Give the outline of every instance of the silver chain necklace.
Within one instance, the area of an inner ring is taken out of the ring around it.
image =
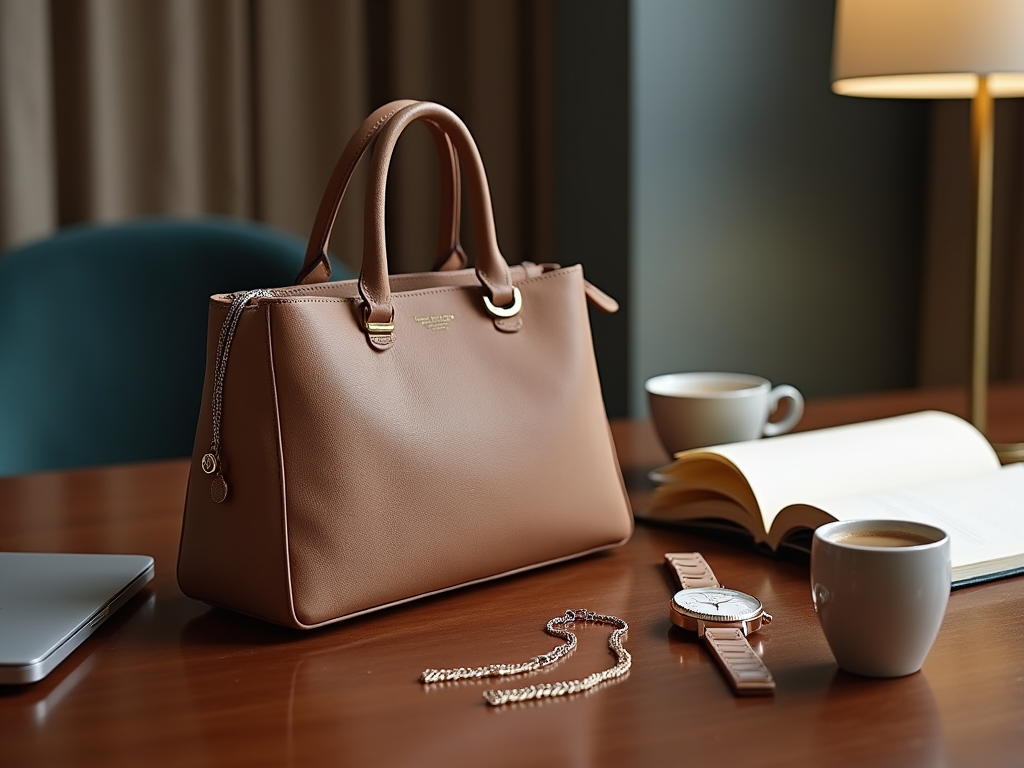
[[[597,614],[585,609],[569,609],[564,615],[553,618],[546,624],[545,631],[553,636],[562,638],[565,642],[548,653],[537,656],[525,662],[509,664],[498,664],[473,668],[429,669],[422,671],[419,680],[424,684],[515,675],[538,670],[569,656],[577,648],[577,637],[565,627],[578,621],[615,627],[609,638],[608,645],[616,659],[616,665],[606,670],[592,674],[582,679],[530,686],[514,689],[485,691],[483,697],[490,706],[499,706],[509,703],[574,694],[588,690],[602,683],[625,675],[631,667],[631,657],[622,644],[628,630],[627,622],[614,616]]]

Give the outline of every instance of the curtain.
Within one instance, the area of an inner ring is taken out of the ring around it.
[[[972,313],[974,249],[973,222],[975,201],[970,168],[970,104],[966,101],[937,101],[933,103],[929,190],[924,253],[918,376],[922,385],[963,384],[968,380]],[[995,101],[995,137],[990,350],[990,381],[1024,379],[1024,170],[1024,99],[1004,99]]]
[[[109,222],[156,214],[184,216],[219,214],[259,220],[307,238],[323,188],[343,145],[367,113],[393,98],[417,98],[443,102],[463,118],[479,143],[491,185],[500,242],[509,261],[550,259],[553,243],[551,156],[553,139],[551,11],[544,0],[146,0],[0,0],[0,251],[79,222]],[[436,236],[435,159],[425,130],[413,128],[399,145],[389,182],[389,255],[394,271],[428,269],[433,260]],[[362,246],[362,175],[350,190],[332,237],[332,253],[357,268]]]

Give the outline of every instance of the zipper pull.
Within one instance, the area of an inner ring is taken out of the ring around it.
[[[204,473],[212,476],[210,492],[213,502],[219,504],[226,500],[228,493],[228,485],[223,473],[223,463],[220,458],[221,436],[221,425],[223,409],[223,390],[230,349],[239,320],[246,305],[254,298],[269,297],[273,295],[270,290],[258,289],[235,294],[220,331],[215,358],[211,411],[212,419],[212,437],[209,451],[202,457],[201,466]]]

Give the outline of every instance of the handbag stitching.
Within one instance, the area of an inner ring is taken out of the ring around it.
[[[393,110],[380,118],[368,131],[359,144],[355,153],[345,169],[344,176],[351,180],[351,174],[361,158],[368,143],[380,129],[399,110]],[[327,237],[322,241],[326,243],[337,215],[348,181],[344,186],[336,192],[332,199],[332,210],[331,225],[327,229]]]
[[[281,299],[292,296],[300,296],[307,293],[313,293],[330,285],[330,283],[319,283],[311,285],[298,285],[275,289],[278,293],[277,297]],[[581,265],[575,264],[566,266],[560,266],[556,269],[533,276],[525,277],[521,280],[514,282],[515,285],[521,285],[535,280],[552,278],[565,271],[575,271],[581,269]],[[395,275],[389,275],[389,279],[392,283],[410,281],[421,278],[425,274],[432,273],[406,273]],[[471,287],[467,286],[442,286],[456,288]]]
[[[318,284],[290,286],[276,290],[283,291],[287,291],[287,295],[300,295],[306,293],[312,293],[322,289],[331,283],[316,283]],[[407,282],[419,278],[424,274],[429,273],[412,273],[410,274],[389,275],[389,279],[392,284],[396,282]]]
[[[286,295],[269,297],[263,300],[275,304],[298,303],[313,303],[317,302],[332,303],[354,303],[363,301],[361,297],[333,297],[299,296]],[[482,286],[467,285],[463,286],[444,286],[401,292],[401,297],[415,297],[448,292],[457,292]],[[566,272],[576,272],[581,271],[581,265],[572,265],[558,270],[532,277],[528,277],[513,284],[519,286],[565,276]]]
[[[276,434],[275,447],[277,452],[276,461],[280,485],[280,495],[281,513],[279,517],[281,528],[280,532],[283,546],[285,586],[287,598],[286,612],[292,621],[300,623],[296,613],[288,523],[288,500],[284,460],[283,437],[280,406],[274,361],[273,339],[271,319],[271,308],[268,304],[266,314],[267,363],[270,377],[271,395],[274,406],[274,423]]]

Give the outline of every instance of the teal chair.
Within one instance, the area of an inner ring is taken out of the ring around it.
[[[226,219],[171,220],[149,219],[119,225],[74,227],[0,256],[0,476],[52,469],[187,456],[191,453],[205,371],[208,301],[210,294],[292,284],[303,262],[304,242],[255,223]]]

